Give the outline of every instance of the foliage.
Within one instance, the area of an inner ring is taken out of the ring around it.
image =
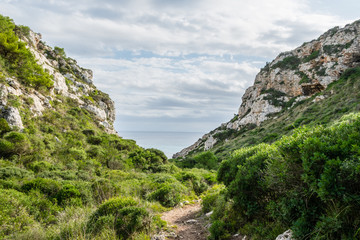
[[[184,159],[179,160],[175,160],[175,164],[180,167],[183,168],[199,168],[206,169],[210,170],[215,169],[218,167],[218,160],[214,153],[207,151],[208,152],[203,152],[198,154],[193,157],[189,157]]]
[[[297,74],[299,74],[301,78],[301,81],[300,79],[299,84],[308,83],[312,82],[311,81],[311,80],[304,72],[300,71],[298,71]]]
[[[100,205],[98,209],[92,214],[87,225],[87,231],[92,234],[96,235],[102,232],[106,228],[114,228],[118,237],[121,239],[127,239],[135,233],[150,229],[149,228],[150,224],[149,217],[149,213],[144,208],[136,206],[139,204],[132,198],[117,197],[109,200]]]
[[[301,62],[301,60],[296,56],[287,56],[289,57],[285,57],[282,61],[280,61],[271,66],[272,69],[280,68],[282,69],[286,69],[295,70]]]
[[[37,178],[32,180],[31,180],[24,183],[22,187],[22,189],[24,192],[28,192],[33,189],[38,190],[49,197],[55,197],[60,190],[61,189],[61,185],[56,181],[51,179]]]
[[[282,97],[286,96],[286,94],[280,91],[270,88],[271,89],[264,90],[260,93],[265,94],[267,95],[262,99],[267,100],[268,100],[271,105],[278,106],[284,106],[285,103],[284,102],[282,99]]]
[[[7,122],[4,118],[0,118],[0,136],[1,136],[6,133],[12,130],[11,129],[11,128]]]
[[[25,43],[20,41],[14,32],[16,32],[15,25],[11,19],[7,17],[0,15],[0,58],[4,60],[1,67],[5,69],[16,76],[25,84],[38,88],[42,86],[49,88],[53,86],[53,82],[49,74],[44,71],[41,66],[37,64],[35,58],[32,54],[28,48],[27,50]]]
[[[10,236],[15,233],[19,232],[23,232],[32,226],[35,222],[27,210],[27,206],[28,200],[26,195],[15,190],[0,189],[0,227],[1,225],[0,232],[0,238],[3,239],[7,236]]]
[[[333,55],[332,54],[341,52],[344,48],[348,48],[351,44],[351,41],[349,46],[349,44],[340,44],[328,45],[324,45],[322,48],[324,52],[325,53],[329,55]]]
[[[214,186],[203,193],[202,194],[202,201],[201,203],[202,207],[202,211],[205,213],[207,213],[213,210],[214,207],[215,209],[217,199],[218,199],[221,192],[224,188],[224,186],[222,185],[214,185]]]
[[[236,225],[242,233],[251,235],[255,239],[272,239],[268,236],[275,236],[286,228],[292,228],[296,239],[355,239],[358,233],[360,218],[356,213],[360,208],[359,201],[360,167],[359,163],[360,121],[360,114],[345,115],[341,120],[328,127],[319,126],[315,127],[303,127],[295,130],[291,136],[285,136],[271,145],[262,144],[236,150],[228,160],[223,161],[218,171],[218,179],[225,184],[226,190],[223,194],[227,199],[231,199],[232,204],[229,209],[219,203],[215,208],[226,213],[214,218],[215,225],[211,231],[214,240],[219,236],[218,232]],[[238,216],[229,218],[229,212],[237,212]],[[223,217],[227,217],[226,222]]]
[[[303,62],[308,62],[316,58],[320,55],[320,51],[318,50],[313,51],[310,55],[306,56],[303,60]]]

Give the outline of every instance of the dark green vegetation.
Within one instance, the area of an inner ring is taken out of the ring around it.
[[[199,168],[211,170],[217,169],[219,163],[217,158],[212,152],[208,151],[209,152],[205,152],[195,155],[194,157],[190,157],[183,159],[175,159],[171,160],[179,167],[184,168]]]
[[[20,81],[26,85],[38,88],[42,87],[49,88],[54,84],[49,74],[44,71],[42,67],[37,64],[35,59],[30,50],[26,48],[26,44],[20,41],[16,33],[19,35],[24,35],[28,34],[29,29],[21,26],[17,27],[10,18],[0,15],[0,69],[2,73],[7,72],[11,75],[17,77]],[[0,81],[3,76],[0,75]]]
[[[278,118],[266,121],[261,126],[244,130],[232,135],[233,139],[219,147],[215,147],[214,152],[222,160],[218,172],[218,181],[224,184],[225,188],[214,188],[204,193],[203,200],[204,212],[214,211],[212,216],[211,239],[227,239],[236,232],[250,236],[254,239],[275,239],[277,235],[291,228],[296,239],[360,239],[360,218],[357,213],[360,209],[360,154],[360,116],[359,112],[360,96],[360,67],[345,70],[339,80],[329,85],[327,89],[304,101],[296,102],[292,106],[278,114]],[[320,101],[314,101],[321,96],[326,98]],[[237,145],[245,147],[235,150]]]
[[[360,239],[360,217],[358,213],[360,209],[360,114],[349,114],[327,127],[321,125],[314,127],[302,127],[295,130],[290,136],[286,136],[271,144],[261,144],[237,150],[226,160],[222,162],[218,172],[218,180],[225,184],[226,189],[220,192],[211,200],[205,201],[207,210],[213,209],[211,232],[211,239],[226,239],[232,233],[238,232],[249,235],[254,239],[275,239],[277,235],[291,228],[296,239]]]
[[[19,111],[25,128],[21,131],[15,127],[10,127],[4,118],[0,118],[0,239],[150,239],[149,234],[167,226],[158,216],[161,212],[177,205],[180,201],[196,199],[216,181],[216,173],[202,169],[191,169],[183,170],[168,162],[167,158],[161,150],[140,148],[133,140],[127,140],[113,134],[106,133],[104,127],[97,123],[93,114],[84,109],[73,99],[54,93],[49,104],[52,106],[44,110],[41,116],[34,116],[30,109],[34,101],[30,96],[16,96],[9,94],[7,107],[16,107]],[[28,34],[26,27],[16,27],[10,19],[0,16],[0,49],[1,56],[0,67],[0,84],[8,85],[6,77],[13,77],[23,84],[23,88],[31,92],[44,89],[43,94],[50,92],[52,84],[51,79],[36,62],[34,57],[17,37]],[[99,100],[105,102],[109,101],[108,95],[94,89],[90,96],[84,96],[84,100],[96,105]],[[63,57],[67,57],[63,49],[56,47],[55,52]]]
[[[277,68],[286,69],[294,70],[297,69],[298,65],[301,63],[301,59],[296,56],[287,56],[289,57],[285,57],[282,61],[280,61],[272,66],[273,69]]]

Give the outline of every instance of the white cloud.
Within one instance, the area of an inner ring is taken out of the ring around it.
[[[258,69],[282,51],[288,50],[314,38],[329,28],[355,20],[344,14],[340,15],[332,14],[338,6],[350,9],[352,5],[345,2],[327,1],[333,4],[327,5],[321,0],[312,1],[294,0],[226,0],[222,1],[214,0],[120,0],[80,0],[76,1],[66,0],[49,1],[31,0],[14,1],[0,0],[1,7],[0,12],[15,19],[16,23],[26,25],[43,34],[44,40],[50,44],[64,47],[68,55],[77,59],[80,64],[94,70],[96,86],[109,93],[116,103],[119,119],[124,122],[115,124],[124,129],[134,127],[134,122],[147,122],[146,128],[151,127],[156,130],[164,126],[170,128],[176,123],[177,128],[183,122],[183,126],[187,128],[193,124],[194,128],[201,126],[203,131],[216,127],[236,112],[243,92],[253,81]],[[166,119],[168,124],[160,123],[159,118]],[[325,8],[321,10],[322,5],[333,6]],[[202,121],[207,124],[197,124]],[[311,6],[315,3],[316,9]]]

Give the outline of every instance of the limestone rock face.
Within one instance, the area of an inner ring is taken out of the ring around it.
[[[30,31],[28,36],[23,36],[21,40],[27,43],[27,46],[33,54],[38,62],[44,69],[48,73],[53,76],[54,85],[50,91],[50,95],[45,96],[42,92],[24,87],[17,79],[7,78],[5,83],[0,83],[0,107],[1,111],[0,117],[7,119],[11,126],[15,126],[23,128],[19,111],[16,107],[11,106],[11,99],[18,98],[18,102],[26,100],[30,106],[29,109],[35,117],[41,116],[46,109],[52,109],[51,103],[55,100],[60,101],[57,96],[61,96],[65,98],[70,98],[76,102],[82,108],[90,112],[99,125],[104,126],[107,133],[116,133],[113,127],[113,123],[115,119],[115,110],[114,103],[107,94],[100,92],[93,84],[93,71],[80,67],[75,60],[67,57],[60,51],[57,48],[53,49],[41,41],[41,35]]]
[[[307,43],[289,52],[282,53],[275,58],[272,62],[267,64],[257,75],[255,79],[254,85],[248,88],[242,98],[242,103],[238,112],[239,117],[237,121],[228,125],[229,128],[238,129],[247,124],[259,124],[269,118],[269,114],[281,111],[286,102],[294,98],[305,96],[310,96],[325,89],[330,83],[338,79],[341,73],[345,71],[346,69],[360,65],[360,20],[342,28],[333,28],[322,35],[317,39]],[[266,97],[265,94],[272,95]]]
[[[17,108],[13,107],[0,107],[1,113],[1,114],[6,121],[7,121],[10,126],[19,128],[20,130],[24,128],[21,118],[20,114]]]
[[[277,236],[276,240],[293,240],[292,236],[292,232],[290,229],[284,232],[285,233],[278,235],[280,236]]]
[[[275,113],[279,113],[285,108],[291,108],[293,105],[287,103],[295,103],[310,97],[314,94],[322,91],[331,83],[339,79],[340,75],[349,68],[360,66],[360,20],[341,28],[337,27],[329,30],[316,39],[290,51],[279,54],[272,62],[266,64],[255,77],[254,84],[247,89],[242,98],[242,102],[238,111],[237,118],[232,120],[216,129],[216,131],[224,131],[231,129],[237,131],[250,124],[259,126],[264,121],[271,118]],[[207,139],[203,139],[202,143],[198,142],[174,155],[174,157],[184,156],[195,149],[204,150]],[[207,134],[208,138],[213,134]]]

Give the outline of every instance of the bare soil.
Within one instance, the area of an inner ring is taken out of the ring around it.
[[[171,234],[166,236],[166,239],[172,239],[195,240],[206,240],[208,235],[208,230],[205,226],[207,222],[204,216],[201,211],[201,207],[200,203],[194,203],[196,204],[186,205],[182,207],[174,208],[173,210],[163,213],[162,219],[168,222],[168,227],[172,228],[175,234],[171,235]]]

